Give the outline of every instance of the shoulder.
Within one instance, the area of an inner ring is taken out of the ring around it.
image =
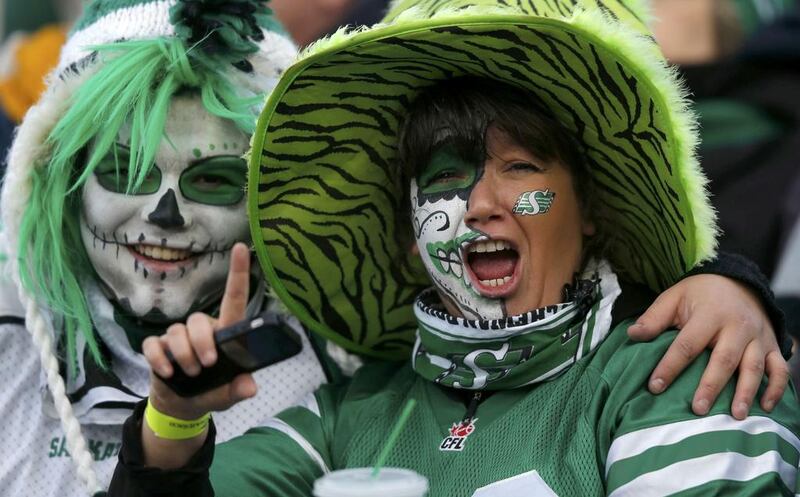
[[[0,326],[6,324],[24,324],[25,310],[24,306],[20,301],[17,287],[4,276],[0,276]]]
[[[325,425],[332,430],[336,426],[356,424],[365,416],[370,417],[382,412],[391,411],[405,398],[418,377],[411,368],[409,363],[369,361],[357,371],[352,378],[342,383],[323,385],[314,394],[321,417],[325,419]]]
[[[632,318],[615,324],[604,341],[588,359],[588,369],[593,369],[609,387],[616,387],[633,384],[647,379],[655,366],[667,350],[677,334],[678,330],[667,330],[650,342],[635,342],[628,338],[627,328],[636,320]],[[708,358],[702,354],[693,364],[702,363],[701,373]],[[693,374],[687,371],[688,375]]]
[[[400,388],[412,382],[416,377],[408,361],[393,362],[383,361],[369,361],[355,373],[348,389],[349,393],[356,396],[373,394],[378,392]]]
[[[17,343],[21,346],[27,346],[30,338],[25,329],[25,309],[19,299],[16,286],[12,283],[4,279],[0,279],[0,340],[3,344],[3,353],[9,353],[10,343]]]
[[[402,397],[414,380],[415,376],[409,365],[402,363],[389,363],[370,361],[358,370],[353,377],[335,384],[324,384],[292,406],[274,416],[284,421],[290,421],[296,418],[323,419],[326,426],[331,427],[341,415],[341,410],[363,412],[365,404],[385,404],[389,397]]]
[[[616,327],[603,345],[598,350],[588,367],[594,369],[605,387],[604,400],[604,415],[609,426],[613,426],[615,436],[656,426],[697,419],[707,419],[706,423],[726,422],[732,420],[730,410],[738,377],[734,375],[725,386],[705,417],[699,418],[694,415],[691,408],[693,398],[710,359],[710,350],[703,351],[678,377],[665,391],[657,396],[649,392],[648,383],[651,373],[671,344],[677,334],[677,330],[666,331],[651,342],[633,342],[627,338],[626,330],[629,322],[624,322]],[[796,408],[797,400],[794,389],[790,388],[772,413],[765,413],[756,402],[751,409],[751,417],[758,416],[773,420],[786,428],[790,433],[800,433],[800,412]],[[756,398],[760,398],[766,387],[766,379],[763,379]]]
[[[315,397],[323,407],[323,411],[338,411],[343,408],[349,408],[375,402],[384,403],[392,398],[404,396],[417,377],[411,368],[409,362],[396,362],[368,361],[350,378],[339,383],[322,385],[315,393]]]
[[[29,340],[25,331],[25,309],[20,300],[17,287],[1,269],[0,272],[0,339],[4,344],[4,349],[7,348],[9,341],[22,342]]]
[[[628,340],[626,334],[627,323],[622,323],[615,329],[590,366],[596,369],[604,385],[601,413],[596,423],[606,475],[606,484],[610,493],[625,495],[646,494],[648,488],[670,489],[669,493],[678,493],[691,488],[698,490],[697,495],[727,495],[742,490],[741,495],[771,495],[781,491],[794,491],[796,469],[800,460],[800,415],[794,390],[790,389],[771,413],[766,413],[756,403],[747,419],[740,421],[730,416],[730,407],[734,396],[736,376],[728,382],[706,416],[695,416],[691,410],[691,403],[710,356],[708,351],[703,352],[675,381],[667,390],[656,396],[646,389],[650,373],[674,339],[676,331],[667,331],[651,342],[638,343]],[[761,396],[766,385],[764,380],[757,397]],[[732,475],[737,475],[737,482],[728,481]]]

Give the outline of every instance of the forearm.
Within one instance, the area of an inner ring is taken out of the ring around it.
[[[133,414],[126,422],[123,428],[123,441],[118,463],[108,493],[108,497],[153,497],[179,495],[190,495],[198,497],[211,497],[215,495],[209,480],[209,469],[214,456],[215,429],[212,421],[207,429],[204,441],[192,454],[181,467],[169,469],[153,467],[145,461],[143,431],[145,402],[138,405]]]
[[[185,412],[176,419],[166,415],[165,403],[155,394],[151,394],[145,410],[141,431],[141,437],[145,466],[168,470],[180,468],[187,464],[203,445],[208,435],[208,415],[204,416],[199,423],[191,424],[184,420],[200,418],[202,414]]]
[[[141,431],[143,455],[144,457],[143,461],[146,466],[168,470],[177,469],[186,465],[190,460],[203,446],[208,434],[208,428],[205,429],[201,435],[185,440],[171,440],[158,437],[149,426],[147,423],[142,423]]]

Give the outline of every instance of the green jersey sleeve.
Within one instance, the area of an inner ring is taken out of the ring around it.
[[[800,459],[800,427],[795,413],[797,401],[792,388],[770,414],[755,405],[747,419],[738,421],[729,414],[734,392],[734,381],[729,382],[706,416],[695,416],[691,410],[691,401],[709,358],[708,352],[697,360],[661,395],[651,395],[646,386],[649,375],[674,338],[673,333],[666,333],[651,343],[641,344],[626,343],[616,351],[600,373],[607,396],[598,428],[600,459],[604,466],[607,496],[618,497],[649,495],[705,496],[794,496],[798,490],[797,470]],[[763,383],[758,395],[762,394],[765,387]]]
[[[217,497],[263,496],[278,497],[307,497],[311,495],[314,481],[329,471],[332,466],[330,450],[331,429],[338,409],[337,387],[325,386],[308,396],[301,404],[283,411],[261,425],[232,440],[217,446],[215,458],[210,470],[210,478]]]

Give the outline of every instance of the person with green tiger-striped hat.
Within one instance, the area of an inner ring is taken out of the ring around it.
[[[693,152],[696,128],[678,85],[648,33],[641,2],[536,0],[511,4],[496,1],[408,0],[394,3],[384,23],[371,29],[338,34],[314,46],[286,72],[266,103],[252,144],[249,209],[256,251],[272,289],[309,328],[348,348],[406,360],[365,364],[347,384],[321,387],[314,395],[236,439],[214,447],[214,424],[179,442],[160,435],[143,413],[161,410],[187,424],[212,410],[211,396],[180,400],[154,379],[150,404],[141,403],[125,426],[124,442],[110,495],[136,497],[182,491],[196,496],[310,496],[315,480],[333,470],[372,466],[409,400],[417,402],[385,464],[417,471],[430,481],[430,497],[734,495],[796,495],[800,457],[800,417],[792,390],[772,408],[753,407],[750,418],[737,419],[728,412],[736,390],[732,380],[700,416],[692,412],[694,392],[710,354],[704,353],[663,394],[648,391],[651,371],[675,337],[674,330],[646,344],[629,341],[626,331],[655,296],[714,252],[715,220]],[[248,260],[241,248],[234,251],[223,309],[238,309]],[[210,334],[181,352],[184,367],[204,365]],[[147,354],[154,371],[165,366],[166,351],[181,351],[176,342],[164,344]],[[410,327],[416,331],[410,362],[404,345]],[[231,388],[250,382],[241,376]]]

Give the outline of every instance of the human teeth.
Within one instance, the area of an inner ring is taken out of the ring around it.
[[[483,241],[477,242],[473,244],[468,247],[468,252],[471,253],[477,252],[480,253],[489,253],[499,251],[507,250],[511,249],[511,244],[502,240],[489,240],[487,241]]]
[[[188,251],[148,245],[143,245],[139,244],[134,246],[135,251],[143,255],[152,259],[166,261],[175,261],[189,258],[192,254]]]
[[[511,280],[511,276],[507,276],[503,278],[485,280],[481,280],[480,283],[484,286],[494,287],[503,286]]]

